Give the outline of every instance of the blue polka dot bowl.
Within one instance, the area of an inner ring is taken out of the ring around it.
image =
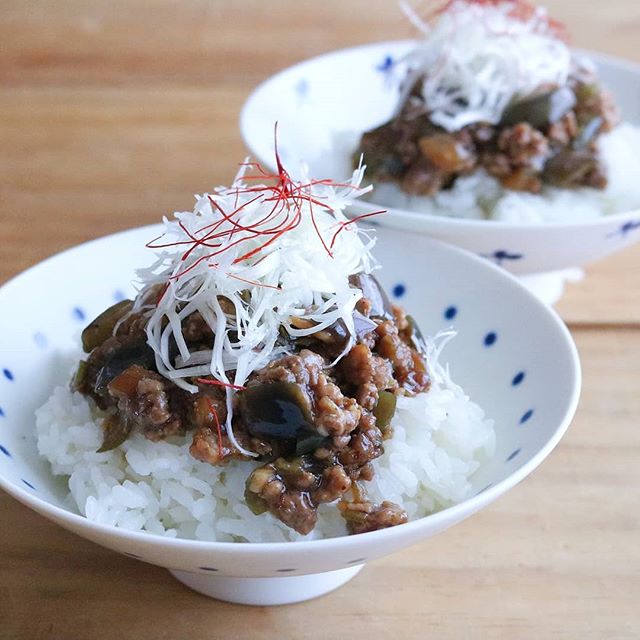
[[[240,128],[246,145],[265,167],[274,168],[274,122],[278,122],[278,147],[284,163],[293,174],[303,162],[309,165],[312,175],[342,181],[351,173],[351,155],[357,146],[361,134],[389,120],[396,108],[406,71],[402,58],[415,45],[410,41],[376,43],[333,52],[302,62],[279,73],[262,83],[249,97],[241,113]],[[454,218],[376,204],[375,189],[369,202],[357,202],[351,208],[352,215],[359,215],[377,208],[388,209],[388,214],[375,218],[379,224],[426,235],[451,243],[481,255],[523,278],[524,283],[548,303],[554,303],[562,294],[564,282],[580,276],[578,267],[616,252],[640,240],[640,209],[636,208],[601,217],[592,217],[587,222],[567,209],[565,222],[519,222]],[[625,121],[640,125],[640,66],[600,54],[587,53],[596,64],[603,84],[613,92]]]
[[[202,593],[226,600],[250,604],[283,604],[307,599],[331,591],[355,575],[365,563],[437,534],[491,503],[531,473],[558,443],[574,415],[580,390],[580,368],[575,346],[567,330],[555,313],[536,299],[511,276],[486,261],[446,244],[390,229],[381,229],[375,252],[383,266],[379,276],[393,298],[412,313],[426,335],[453,327],[458,334],[445,349],[442,359],[449,363],[452,376],[495,422],[497,444],[494,456],[472,478],[473,490],[468,499],[442,511],[391,529],[338,538],[285,543],[228,543],[174,539],[97,524],[79,515],[66,500],[66,480],[53,476],[47,463],[38,457],[35,440],[34,412],[49,396],[66,352],[73,348],[85,323],[115,301],[134,293],[130,282],[135,268],[149,264],[151,257],[144,244],[159,233],[156,227],[145,227],[102,238],[59,254],[23,273],[0,289],[0,388],[0,487],[21,502],[70,531],[123,554],[170,569],[179,580]]]

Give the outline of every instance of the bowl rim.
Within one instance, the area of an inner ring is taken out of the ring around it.
[[[402,531],[405,535],[421,531],[427,520],[436,527],[461,520],[488,504],[524,479],[544,461],[560,441],[574,418],[581,392],[582,376],[579,355],[574,341],[567,327],[555,310],[547,306],[527,290],[516,277],[483,258],[463,249],[432,238],[424,237],[420,242],[431,243],[468,261],[477,269],[485,269],[522,292],[539,311],[543,313],[552,326],[564,339],[572,375],[571,394],[562,417],[551,436],[537,452],[527,462],[496,484],[452,506],[437,512],[392,528],[353,535],[285,542],[248,542],[206,541],[181,538],[171,538],[144,531],[133,531],[115,526],[94,522],[79,514],[50,503],[37,495],[11,482],[0,475],[0,488],[23,504],[68,529],[87,529],[104,536],[152,546],[165,546],[169,548],[205,552],[235,553],[251,555],[266,551],[276,553],[309,550],[319,551],[339,544],[344,547],[359,546],[361,542],[377,540],[388,536],[390,532]],[[146,231],[151,234],[162,227],[158,223],[128,229],[96,238],[73,246],[54,254],[13,277],[0,287],[0,296],[20,284],[20,280],[45,265],[75,251],[108,241],[117,242],[125,236]]]
[[[442,216],[394,207],[383,207],[387,213],[405,221],[436,226],[480,230],[498,229],[508,231],[538,231],[552,229],[570,232],[580,230],[586,227],[595,228],[625,221],[631,218],[640,218],[640,207],[626,211],[605,215],[588,221],[578,222],[551,221],[545,222],[514,222],[485,219],[471,219]],[[401,39],[386,41],[377,41],[328,51],[301,61],[282,69],[259,83],[248,96],[241,109],[239,117],[239,127],[242,140],[254,157],[273,171],[277,170],[273,160],[259,157],[248,133],[251,112],[255,109],[254,105],[271,84],[288,75],[320,61],[362,51],[390,48],[407,47],[416,42],[416,39]],[[640,82],[640,63],[602,52],[581,48],[571,48],[576,54],[614,65],[637,75]],[[374,201],[356,201],[351,206],[355,212],[382,206]],[[403,225],[387,225],[399,228],[407,228]],[[387,226],[386,222],[380,224]]]

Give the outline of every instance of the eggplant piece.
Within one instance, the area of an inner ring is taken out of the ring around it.
[[[405,165],[400,157],[394,154],[388,154],[379,158],[376,173],[383,177],[388,176],[393,178],[397,178],[401,176],[405,169]]]
[[[569,149],[565,149],[553,157],[546,163],[543,176],[545,181],[556,186],[563,187],[574,187],[583,184],[588,175],[598,169],[598,161],[594,153],[586,149],[573,150]]]
[[[535,94],[511,104],[502,115],[501,126],[512,126],[522,122],[527,122],[533,127],[540,130],[558,121],[576,105],[576,96],[572,90],[567,87],[562,87],[543,94]]]
[[[310,403],[301,386],[295,383],[276,382],[247,387],[239,395],[241,414],[249,434],[256,437],[280,440],[294,440],[310,431],[318,432],[313,428]]]
[[[296,346],[301,347],[308,347],[331,359],[338,357],[346,350],[351,340],[351,336],[343,319],[338,319],[335,323],[323,330],[301,337],[295,338]],[[354,309],[353,318],[356,340],[361,340],[368,334],[376,329],[377,323]],[[297,328],[310,328],[314,326],[313,322],[303,318],[292,318],[291,323]],[[280,335],[288,341],[292,340],[285,328],[280,326]]]
[[[361,340],[370,333],[376,329],[377,323],[367,317],[363,314],[354,309],[353,316],[354,327],[357,339]]]
[[[124,397],[133,398],[136,396],[138,385],[143,378],[148,374],[148,370],[136,364],[129,367],[119,374],[108,383],[107,387],[111,395],[126,396]]]
[[[110,451],[116,448],[126,441],[130,434],[132,429],[131,425],[128,421],[124,421],[113,415],[109,415],[104,421],[102,425],[103,433],[103,442],[101,446],[97,451],[99,453]]]
[[[393,317],[392,306],[390,301],[385,291],[375,277],[370,274],[363,273],[360,273],[349,276],[349,281],[351,285],[361,290],[364,297],[368,299],[372,305],[370,315],[372,317],[381,317],[388,319]]]
[[[420,328],[417,324],[414,317],[407,314],[406,318],[409,325],[408,331],[403,332],[402,336],[405,341],[422,355],[426,355],[426,341]]]
[[[373,413],[376,419],[376,426],[384,433],[387,428],[389,427],[395,413],[397,401],[394,393],[387,391],[380,391],[377,404],[373,411]]]
[[[318,432],[313,425],[309,400],[300,386],[295,383],[277,382],[249,387],[239,394],[241,414],[249,434],[256,437],[290,442],[292,451],[298,456],[310,453],[329,439]]]
[[[342,351],[347,345],[350,339],[350,335],[345,323],[342,319],[338,319],[337,321],[327,328],[311,335],[317,340],[326,344],[336,345],[338,353]]]
[[[321,342],[330,357],[336,357],[342,353],[348,345],[351,337],[345,323],[342,319],[338,319],[337,321],[327,328],[298,339],[299,345],[310,345],[314,343]]]
[[[354,168],[359,168],[361,157],[367,169],[367,174],[375,177],[379,180],[391,178],[399,178],[403,173],[405,169],[405,165],[400,157],[392,153],[388,152],[377,155],[371,152],[365,154],[362,149],[358,149],[354,154],[352,158],[352,164]]]
[[[415,320],[411,315],[407,314],[406,317],[411,329],[411,336],[414,342],[418,341],[418,343],[424,343],[425,341],[423,334],[421,330],[417,324]]]
[[[338,319],[335,323],[326,328],[306,336],[298,337],[294,339],[298,347],[309,347],[332,359],[340,355],[347,347],[351,339],[350,334],[345,323],[342,319]],[[294,327],[303,329],[312,328],[317,324],[305,318],[291,317],[291,323]],[[281,335],[286,336],[290,340],[292,339],[284,328],[281,326]]]
[[[104,391],[109,383],[115,378],[134,365],[138,365],[151,370],[155,365],[155,354],[148,344],[141,342],[137,342],[132,344],[125,344],[108,358],[97,374],[94,386],[95,392],[99,395]]]
[[[120,320],[133,308],[133,301],[129,300],[124,300],[115,304],[104,311],[91,322],[83,331],[81,337],[83,350],[87,353],[91,352],[95,348],[102,345],[108,338],[112,336],[116,324]]]
[[[382,180],[392,178],[399,178],[406,169],[403,160],[395,151],[398,137],[393,122],[388,122],[363,134],[358,148],[351,158],[354,168],[358,168],[362,156],[367,167],[367,174]]]
[[[334,357],[340,355],[348,345],[351,338],[345,322],[339,318],[335,323],[323,330],[295,339],[296,343],[300,346],[317,346],[318,342],[322,343],[327,356]],[[380,317],[388,319],[393,317],[392,305],[386,293],[374,276],[362,272],[349,277],[350,285],[361,290],[364,297],[368,299],[372,305],[370,315],[374,317]],[[353,313],[354,328],[357,339],[361,339],[376,328],[377,324],[355,309]],[[314,327],[314,322],[306,318],[292,317],[291,324],[295,327],[301,329],[308,329]],[[285,328],[281,327],[280,334],[284,339],[292,340]]]
[[[330,438],[322,435],[316,430],[304,431],[299,432],[296,442],[295,453],[296,456],[302,456],[311,453],[321,446],[329,443]]]

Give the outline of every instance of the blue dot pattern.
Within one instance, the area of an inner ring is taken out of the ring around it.
[[[492,345],[496,342],[497,338],[497,334],[494,332],[491,332],[487,333],[484,339],[484,345],[488,347]]]
[[[484,488],[479,491],[478,491],[476,495],[480,495],[482,493],[486,491],[493,486],[492,483],[487,484]]]
[[[310,87],[308,80],[302,77],[294,86],[295,91],[300,98],[306,97],[309,93]]]
[[[524,413],[520,419],[520,424],[523,424],[527,422],[532,416],[534,412],[533,409],[529,409]]]
[[[626,222],[617,230],[609,234],[605,237],[609,238],[617,236],[624,238],[630,233],[635,230],[640,229],[640,220],[631,220]]]
[[[36,332],[33,337],[35,344],[40,348],[46,348],[48,344],[46,336],[41,332]],[[444,310],[443,315],[446,320],[453,320],[458,314],[457,306],[451,305]],[[406,293],[406,285],[399,283],[392,288],[393,297],[400,298]],[[484,336],[484,345],[488,347],[494,344],[497,339],[497,334],[493,330]],[[81,307],[74,307],[72,313],[75,319],[83,322],[86,318],[86,312]],[[526,375],[524,371],[519,371],[513,378],[511,384],[515,387],[522,383]],[[529,409],[520,417],[520,425],[528,422],[533,415],[534,409]],[[9,369],[5,367],[2,371],[5,378],[10,381],[14,381],[14,373]],[[112,296],[117,302],[125,299],[124,293],[120,290],[116,290]],[[514,450],[507,458],[505,462],[510,462],[521,453],[521,448]],[[9,458],[13,457],[6,447],[0,444],[0,452]],[[201,566],[200,571],[217,572],[218,568]],[[21,479],[24,485],[35,491],[36,487],[27,480]],[[358,558],[348,562],[347,564],[355,564],[364,562],[367,558]],[[142,557],[132,553],[125,552],[125,555],[141,561]],[[284,573],[295,572],[293,568],[277,569],[277,572]],[[482,493],[490,488],[493,484],[489,484],[477,493]],[[0,417],[5,417],[5,411],[0,407]]]
[[[406,292],[406,287],[404,284],[400,283],[398,284],[397,284],[393,287],[392,292],[394,297],[399,298],[403,296]]]
[[[48,345],[48,341],[44,333],[40,332],[36,332],[33,336],[34,343],[35,343],[38,348],[45,349]]]
[[[384,72],[388,72],[393,67],[394,63],[393,57],[390,55],[386,55],[382,61],[375,67],[377,71]]]
[[[507,461],[508,462],[512,460],[520,453],[521,449],[518,449],[514,451],[508,456]]]

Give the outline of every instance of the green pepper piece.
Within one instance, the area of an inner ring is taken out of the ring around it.
[[[245,493],[244,491],[245,502],[254,515],[260,515],[268,510],[267,502],[257,494],[253,492],[249,489],[249,481],[251,477],[250,475],[245,485]]]
[[[121,319],[132,309],[134,303],[130,300],[123,300],[108,308],[93,320],[83,331],[81,336],[83,349],[87,354],[95,348],[103,344],[112,335],[116,324]]]
[[[395,394],[388,391],[380,391],[379,393],[378,402],[373,412],[376,419],[376,423],[378,427],[383,433],[389,427],[395,413],[397,401]]]
[[[115,416],[108,416],[104,421],[102,425],[103,433],[103,442],[101,446],[97,451],[99,453],[106,452],[115,449],[127,440],[131,432],[131,425],[127,421],[123,421]]]
[[[534,95],[523,99],[508,106],[502,117],[501,126],[512,126],[522,122],[526,122],[536,129],[541,129],[558,121],[576,105],[576,97],[572,90],[567,87],[562,87],[547,93]]]
[[[81,360],[78,365],[77,371],[76,372],[71,386],[73,390],[81,391],[82,393],[86,389],[88,365],[86,361]]]
[[[600,90],[597,83],[579,83],[575,90],[577,99],[579,103],[585,102],[595,97],[599,94]]]

